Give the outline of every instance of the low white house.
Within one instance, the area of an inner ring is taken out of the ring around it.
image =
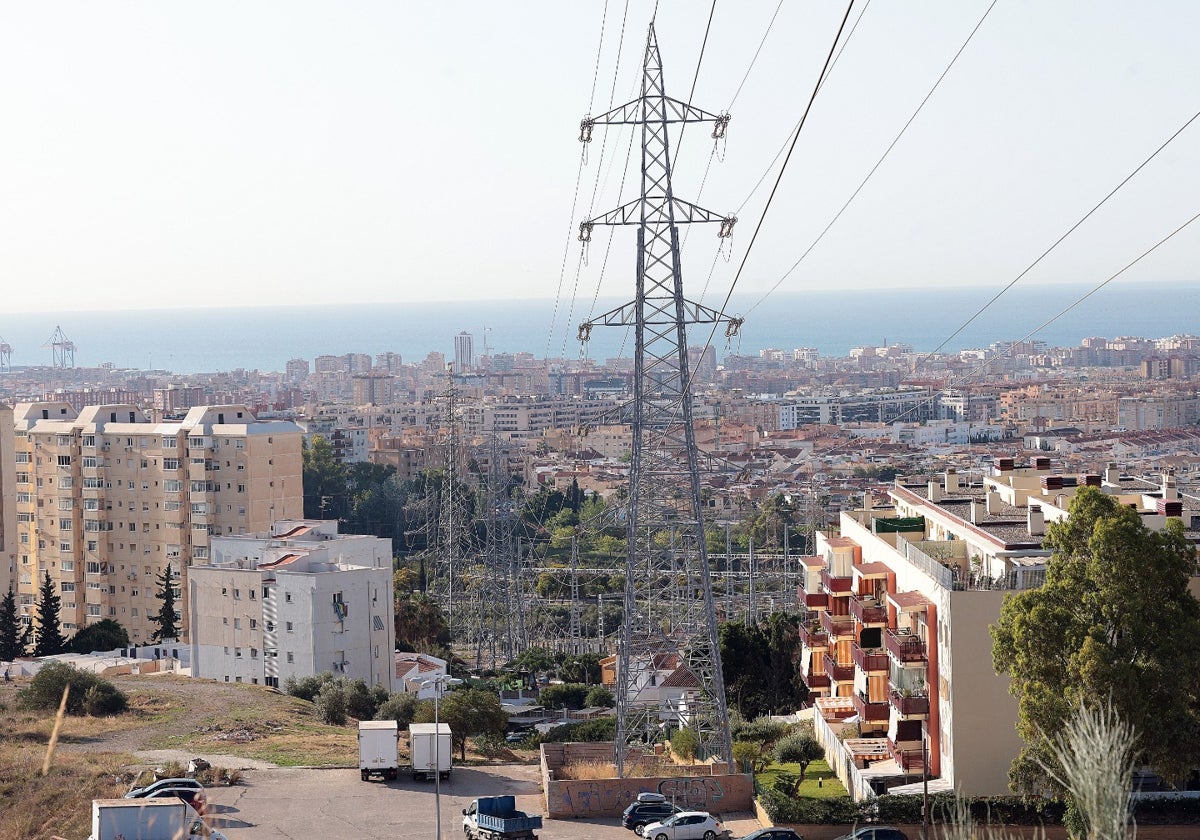
[[[394,653],[395,675],[395,691],[416,694],[419,699],[433,699],[437,690],[435,686],[427,682],[433,679],[447,674],[447,661],[431,655],[398,651]]]

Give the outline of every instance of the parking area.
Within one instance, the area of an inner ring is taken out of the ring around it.
[[[282,769],[247,771],[243,785],[210,790],[209,822],[233,840],[264,840],[268,838],[354,838],[358,840],[394,840],[398,838],[433,838],[435,834],[434,782],[414,782],[406,778],[392,783],[360,781],[358,770]],[[544,813],[536,766],[511,765],[479,768],[457,768],[441,788],[442,837],[461,838],[462,809],[476,796],[516,795],[518,807],[531,813]],[[617,818],[598,820],[547,820],[539,835],[546,840],[588,840],[592,838],[636,840],[632,833],[621,828]],[[757,827],[757,822],[747,815],[727,815],[729,828],[737,838]]]

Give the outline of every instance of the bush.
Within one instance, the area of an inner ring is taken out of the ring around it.
[[[740,721],[731,725],[731,735],[734,741],[753,742],[759,744],[765,749],[769,749],[777,741],[788,733],[789,727],[785,723],[773,721],[768,718],[763,717],[750,721]]]
[[[775,823],[834,824],[852,824],[864,822],[863,815],[853,801],[847,796],[817,799],[804,797],[794,798],[773,789],[764,791],[760,797],[760,801],[770,817]]]
[[[539,692],[538,703],[547,709],[560,709],[564,707],[576,710],[583,708],[590,690],[589,686],[581,683],[567,683],[559,685],[548,685]]]
[[[347,711],[346,696],[343,687],[331,681],[321,688],[314,701],[320,718],[326,724],[337,726],[344,726],[347,721]]]
[[[587,694],[584,702],[586,707],[596,707],[611,708],[615,706],[615,699],[612,692],[607,688],[603,686],[594,686]]]
[[[403,729],[413,722],[418,704],[417,695],[405,693],[393,693],[376,709],[375,720],[396,720],[399,728]]]
[[[670,741],[672,750],[676,757],[690,762],[694,761],[699,750],[700,743],[698,734],[692,729],[683,728],[677,731],[672,735]]]
[[[127,709],[127,697],[109,681],[91,672],[83,671],[61,662],[53,662],[42,667],[27,686],[18,693],[19,702],[24,708],[36,710],[56,710],[61,700],[65,686],[71,685],[66,710],[68,714],[101,716],[119,713]]]
[[[542,743],[583,742],[596,742],[611,741],[615,738],[616,718],[612,716],[607,716],[587,721],[570,723],[554,727],[538,739]]]
[[[503,737],[492,733],[475,739],[476,751],[485,758],[492,759],[502,756],[508,753],[508,746]]]
[[[735,741],[732,746],[734,762],[740,768],[741,772],[757,773],[765,769],[767,761],[765,750],[761,744],[751,741]]]
[[[307,701],[313,702],[324,684],[333,680],[332,673],[326,672],[319,675],[310,676],[298,678],[290,677],[285,680],[284,687],[285,693]]]

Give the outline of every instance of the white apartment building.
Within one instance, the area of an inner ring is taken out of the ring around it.
[[[394,611],[392,592],[392,553],[390,540],[367,536],[337,534],[337,521],[280,520],[266,534],[213,537],[211,563],[190,569],[191,650],[192,676],[280,687],[290,676],[298,678],[329,672],[393,690],[396,681]]]
[[[68,637],[89,624],[109,617],[126,628],[134,645],[147,642],[155,629],[150,619],[159,609],[157,580],[168,563],[179,582],[176,593],[184,640],[188,630],[187,569],[195,561],[208,561],[211,536],[265,530],[274,519],[303,515],[301,429],[291,422],[257,420],[244,405],[193,407],[182,421],[154,423],[135,405],[92,405],[77,413],[67,402],[19,403],[13,411],[14,452],[3,462],[15,464],[12,487],[16,511],[16,588],[22,620],[32,622],[37,591],[47,572],[61,594],[60,624]]]

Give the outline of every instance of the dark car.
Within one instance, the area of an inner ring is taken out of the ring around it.
[[[622,816],[622,826],[639,834],[642,828],[652,823],[658,822],[674,814],[681,812],[683,809],[668,802],[635,802],[626,808]]]
[[[148,797],[156,791],[167,788],[191,788],[199,790],[203,790],[203,785],[194,778],[166,778],[158,780],[148,785],[130,790],[124,798],[143,798]]]
[[[789,828],[772,827],[758,830],[751,833],[740,839],[742,840],[803,840],[803,837],[793,830]]]
[[[177,798],[186,803],[200,816],[205,815],[207,802],[205,792],[201,789],[186,787],[167,787],[157,789],[143,798]]]
[[[908,840],[908,836],[897,828],[886,826],[866,826],[836,839],[840,840]]]

